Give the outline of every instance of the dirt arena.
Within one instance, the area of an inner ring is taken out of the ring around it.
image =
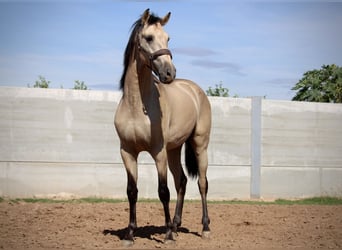
[[[300,205],[243,205],[209,204],[209,213],[211,220],[211,238],[207,240],[201,240],[201,204],[197,202],[186,202],[183,214],[183,223],[175,243],[167,245],[163,244],[164,232],[164,218],[161,204],[157,202],[139,202],[137,208],[138,228],[136,232],[135,244],[130,248],[143,249],[166,248],[171,249],[192,249],[197,248],[206,249],[231,248],[229,249],[304,248],[342,249],[342,206]],[[124,234],[124,230],[128,222],[128,206],[127,202],[117,203],[31,203],[2,201],[0,205],[0,249],[108,249],[123,248],[120,239]],[[171,202],[172,212],[175,204]]]

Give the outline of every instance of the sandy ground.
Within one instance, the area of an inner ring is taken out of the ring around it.
[[[202,241],[201,234],[201,204],[197,202],[185,202],[182,227],[174,244],[163,244],[165,228],[163,212],[161,204],[157,202],[138,202],[137,211],[138,226],[133,249],[153,249],[157,248],[178,249],[192,249],[196,248],[209,249],[227,248],[231,249],[300,248],[311,249],[315,248],[334,249],[342,249],[342,206],[296,205],[243,205],[209,204],[209,213],[211,221],[211,239]],[[120,238],[123,237],[128,221],[128,203],[100,203],[96,204],[84,203],[31,203],[2,201],[0,205],[0,249],[108,249],[123,248]],[[172,212],[175,204],[171,203]]]

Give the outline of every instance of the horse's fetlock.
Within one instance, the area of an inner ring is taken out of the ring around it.
[[[129,230],[133,231],[136,230],[137,226],[136,223],[130,222],[128,226]]]
[[[177,215],[176,214],[173,220],[173,224],[177,229],[177,227],[181,226],[181,217]]]
[[[203,218],[202,219],[202,225],[209,225],[210,224],[210,220],[209,217],[205,217]]]

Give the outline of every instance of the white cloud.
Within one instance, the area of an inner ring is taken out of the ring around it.
[[[199,57],[215,55],[217,54],[217,52],[213,50],[208,48],[192,47],[178,47],[172,49],[172,53],[195,57]]]
[[[211,60],[203,60],[197,59],[199,60],[194,60],[190,62],[194,65],[212,70],[213,69],[219,70],[217,69],[220,69],[224,70],[228,73],[235,74],[240,76],[244,76],[245,75],[242,71],[242,70],[241,66],[235,63],[227,62],[223,62]]]

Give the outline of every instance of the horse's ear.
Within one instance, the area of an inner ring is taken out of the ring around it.
[[[164,26],[168,21],[171,15],[171,12],[170,12],[166,15],[165,16],[165,17],[161,19],[160,23],[161,23],[162,26]]]
[[[147,23],[150,16],[149,9],[150,8],[146,9],[142,15],[141,20],[141,21],[143,25]]]

